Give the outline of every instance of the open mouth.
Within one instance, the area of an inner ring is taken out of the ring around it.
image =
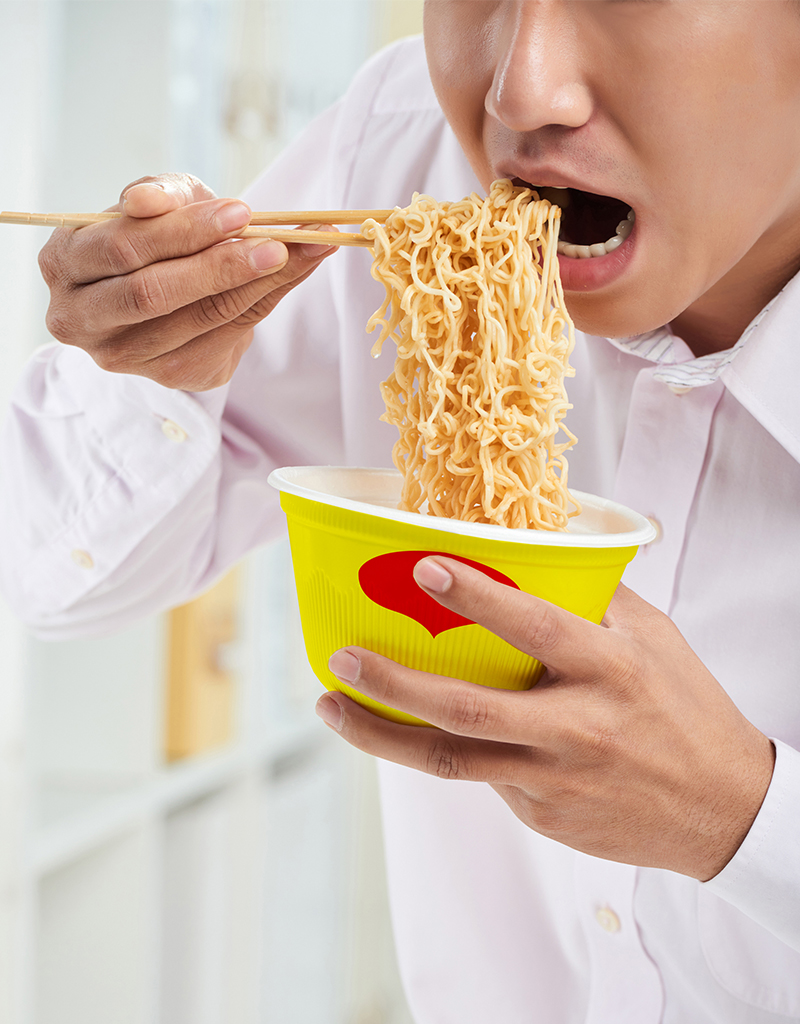
[[[635,212],[630,206],[621,200],[572,188],[540,187],[526,182],[519,178],[513,178],[515,185],[533,189],[544,199],[560,207],[562,211],[558,247],[559,254],[574,258],[595,258],[607,255],[623,244],[633,229],[635,221]]]

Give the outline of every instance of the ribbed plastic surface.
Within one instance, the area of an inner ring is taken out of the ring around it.
[[[477,624],[462,625],[432,636],[425,626],[408,615],[381,606],[364,594],[358,579],[362,564],[388,552],[421,550],[462,556],[496,569],[514,581],[523,590],[545,599],[596,623],[600,621],[627,564],[636,553],[637,547],[570,548],[501,542],[476,536],[431,531],[429,516],[424,527],[390,520],[283,492],[280,499],[287,516],[304,637],[310,664],[325,687],[342,691],[380,715],[403,723],[424,724],[418,719],[375,702],[340,683],[326,668],[331,653],[346,645],[359,645],[416,669],[507,689],[526,689],[533,685],[541,673],[540,664]],[[394,581],[385,580],[389,593]],[[407,581],[397,580],[396,586],[406,586]]]

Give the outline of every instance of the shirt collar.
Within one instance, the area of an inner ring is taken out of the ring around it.
[[[755,327],[736,362],[723,367],[721,378],[726,387],[738,400],[796,460],[800,462],[800,275],[796,275],[754,321]]]
[[[686,393],[694,388],[710,385],[719,378],[723,370],[736,359],[768,313],[777,296],[750,323],[733,347],[696,358],[684,341],[673,333],[668,325],[642,335],[618,339],[608,338],[609,342],[622,351],[639,356],[658,365],[659,369],[653,373],[654,379],[662,382],[677,394]]]
[[[721,379],[725,386],[748,411],[796,460],[800,462],[800,273],[754,317],[733,348],[696,358],[687,345],[666,326],[644,335],[607,341],[622,351],[637,355],[659,366],[652,375],[679,394]]]

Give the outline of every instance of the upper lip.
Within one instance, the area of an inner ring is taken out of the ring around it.
[[[493,169],[496,178],[518,178],[535,186],[543,187],[572,188],[593,194],[615,198],[633,207],[629,200],[597,183],[593,183],[554,166],[529,164],[513,160],[496,165]]]

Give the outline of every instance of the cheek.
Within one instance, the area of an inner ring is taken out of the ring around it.
[[[667,206],[674,212],[672,227],[677,233],[702,235],[709,256],[717,243],[720,258],[739,258],[795,198],[800,180],[800,134],[795,130],[800,112],[800,4],[796,12],[778,3],[733,6],[725,11],[701,6],[692,25],[696,48],[687,48],[681,65],[673,61],[672,105],[663,103],[657,115],[642,121],[656,126],[649,140],[649,172]]]
[[[496,6],[477,0],[469,0],[468,4],[438,0],[429,0],[425,9],[425,45],[431,79],[440,105],[451,127],[476,173],[487,189],[491,181],[482,141],[485,119],[484,103],[494,76],[494,33],[487,9]]]
[[[793,123],[800,113],[800,104],[784,110],[774,92],[734,82],[712,110],[687,120],[682,133],[648,177],[655,184],[651,203],[642,218],[644,248],[652,274],[660,270],[671,282],[670,290],[677,305],[692,303],[744,260],[753,263],[756,272],[758,252],[769,247],[770,232],[785,219],[787,210],[796,209],[800,192],[800,147],[779,125]],[[664,306],[660,315],[668,319],[682,311]]]

